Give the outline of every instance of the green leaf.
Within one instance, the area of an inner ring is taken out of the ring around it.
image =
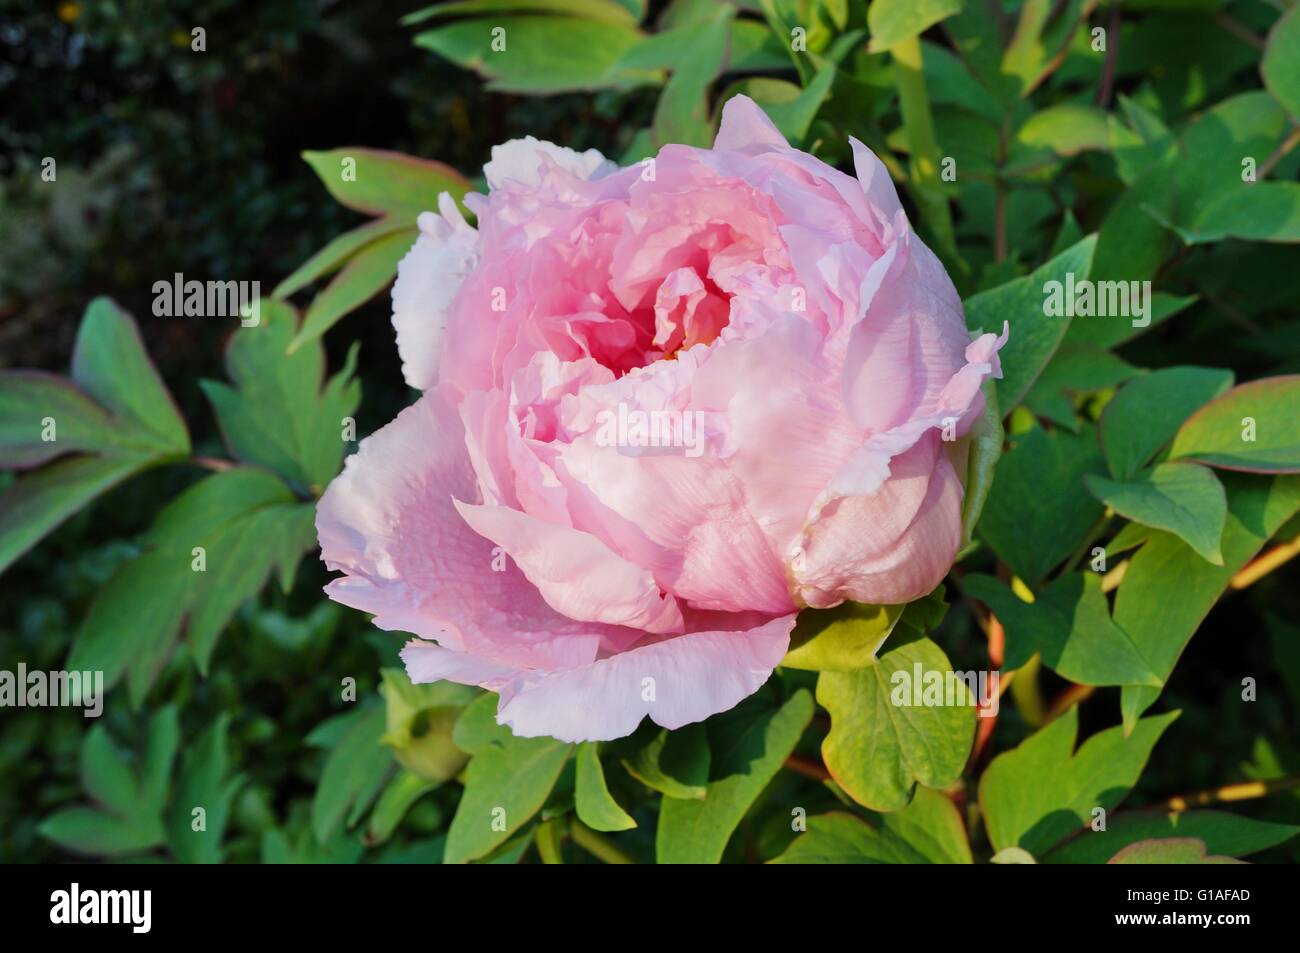
[[[1075,411],[1075,395],[1111,388],[1141,373],[1138,369],[1107,351],[1095,348],[1072,346],[1067,343],[1056,353],[1025,398],[1025,404],[1037,415],[1074,431],[1079,426]]]
[[[1185,366],[1161,369],[1132,381],[1122,388],[1105,408],[1099,421],[1099,437],[1110,474],[1117,479],[1128,479],[1136,475],[1156,453],[1170,441],[1186,419],[1199,408],[1232,386],[1233,373],[1226,370]]]
[[[38,827],[39,833],[68,851],[82,855],[117,856],[137,853],[159,846],[164,839],[160,823],[143,824],[88,807],[71,807],[59,811],[43,820]]]
[[[570,753],[571,746],[551,738],[521,738],[512,735],[504,741],[488,743],[475,753],[466,772],[464,792],[448,832],[444,862],[450,864],[472,861],[483,857],[505,842],[540,810],[557,781]]]
[[[112,416],[63,377],[43,372],[17,370],[0,373],[0,464],[8,468],[32,467],[66,453],[106,451],[122,448],[132,432],[128,428],[116,429]],[[146,454],[152,449],[148,445],[138,448]],[[47,431],[47,421],[53,427]],[[46,439],[47,433],[55,439]]]
[[[1067,315],[1053,316],[1047,313],[1049,282],[1059,282],[1064,288],[1067,274],[1073,274],[1075,283],[1088,276],[1097,236],[1088,236],[1028,275],[971,297],[964,303],[967,325],[972,331],[1001,333],[1004,320],[1009,324],[1009,338],[999,354],[1004,377],[997,383],[998,400],[1002,413],[1006,415],[1023,400],[1065,336],[1071,320]]]
[[[138,705],[175,644],[183,619],[189,617],[188,642],[200,670],[205,672],[216,638],[241,604],[259,591],[274,568],[278,567],[283,581],[294,570],[303,553],[315,545],[313,506],[297,502],[282,481],[266,471],[237,467],[205,478],[166,506],[141,542],[145,554],[122,565],[93,601],[80,629],[67,666],[77,670],[103,670],[106,688],[129,669],[132,701]]]
[[[131,427],[136,436],[160,456],[181,456],[189,453],[190,443],[185,423],[143,347],[135,322],[109,299],[102,297],[91,302],[79,327],[72,359],[72,380],[96,402]]]
[[[504,12],[532,11],[577,16],[590,20],[620,24],[635,24],[639,18],[632,13],[628,5],[617,0],[454,0],[421,9],[403,16],[400,21],[404,26],[455,16],[482,15]]]
[[[173,854],[182,863],[220,863],[223,855],[222,842],[235,796],[244,779],[228,777],[229,763],[226,747],[230,713],[223,713],[185,753],[167,814],[168,843]]]
[[[1026,432],[1011,436],[1010,446],[998,464],[977,533],[1015,573],[1033,589],[1051,569],[1075,551],[1101,515],[1104,507],[1087,493],[1082,480],[1087,473],[1101,473],[1103,466],[1093,426],[1084,424],[1078,433],[1061,430],[1048,431],[1035,425]]]
[[[404,221],[402,216],[390,216],[386,215],[346,232],[332,240],[278,284],[271,295],[277,299],[284,299],[324,276],[336,272],[358,253],[372,245],[379,239],[410,228],[410,221]]]
[[[734,18],[731,23],[730,45],[726,70],[738,72],[787,69],[790,64],[789,51],[779,38],[767,25],[754,20]]]
[[[1249,241],[1300,242],[1300,183],[1263,181],[1221,194],[1205,204],[1191,223],[1167,222],[1188,245],[1216,242],[1229,238]]]
[[[892,864],[909,863],[932,864],[971,864],[972,859],[966,832],[959,813],[952,801],[940,792],[919,788],[913,801],[900,811],[880,816],[877,827],[843,811],[808,818],[808,829],[797,837],[783,854],[769,862],[779,864]]]
[[[1284,107],[1295,122],[1300,122],[1300,9],[1292,7],[1280,17],[1269,32],[1266,48],[1259,68],[1265,86],[1276,101]]]
[[[1210,852],[1235,857],[1243,857],[1283,843],[1300,833],[1300,826],[1261,821],[1216,810],[1195,810],[1179,813],[1170,813],[1154,810],[1125,810],[1108,817],[1105,831],[1085,830],[1047,854],[1043,861],[1047,863],[1103,863],[1124,847],[1147,839],[1185,837],[1201,840]]]
[[[1269,479],[1229,474],[1223,480],[1228,502],[1228,518],[1221,541],[1222,567],[1207,562],[1179,537],[1154,529],[1144,545],[1133,555],[1115,597],[1113,619],[1126,632],[1163,681],[1168,678],[1188,641],[1238,571],[1257,554],[1267,540],[1300,509],[1300,477],[1286,476]],[[1121,692],[1121,706],[1126,726],[1132,726],[1138,717],[1158,697],[1159,689],[1128,685]]]
[[[1169,457],[1193,459],[1220,468],[1261,473],[1300,472],[1300,374],[1263,379],[1240,385],[1211,401],[1185,421],[1174,437]]]
[[[907,40],[919,35],[938,22],[961,11],[963,0],[873,0],[868,10],[868,26],[871,37],[868,49],[874,53],[886,51],[901,41]]]
[[[398,264],[411,249],[418,236],[417,229],[409,228],[382,237],[358,251],[326,287],[317,294],[308,309],[302,325],[289,348],[290,355],[307,343],[317,340],[343,317],[355,310],[388,286],[396,276]]]
[[[370,805],[388,780],[392,765],[391,753],[380,742],[385,722],[385,709],[381,704],[367,703],[365,707],[350,716],[344,734],[331,748],[324,764],[312,803],[312,829],[319,844],[326,845],[335,833],[341,830],[345,820],[359,817]]]
[[[134,321],[107,298],[96,298],[87,309],[77,334],[70,381],[44,373],[16,371],[0,373],[0,467],[46,465],[28,473],[0,495],[0,573],[77,510],[130,476],[154,464],[187,455],[191,447],[185,425],[144,350]],[[86,452],[96,454],[55,460],[61,454]]]
[[[1204,558],[1215,565],[1221,565],[1223,559],[1219,546],[1227,515],[1226,497],[1221,484],[1209,469],[1194,463],[1165,463],[1143,472],[1127,482],[1114,481],[1094,474],[1085,475],[1084,482],[1092,494],[1124,517],[1151,527],[1167,530],[1183,539]]]
[[[383,790],[376,803],[367,824],[365,840],[368,845],[382,845],[390,838],[410,809],[421,797],[439,787],[439,783],[425,779],[406,769],[397,773]]]
[[[710,21],[665,32],[658,39],[671,41],[680,55],[656,105],[653,127],[655,139],[661,145],[672,143],[700,146],[710,145],[714,136],[707,94],[710,85],[723,66],[727,53],[733,9],[727,6],[719,6]]]
[[[420,159],[390,151],[356,147],[343,147],[327,151],[306,151],[302,155],[334,198],[348,208],[374,215],[388,215],[405,225],[413,224],[419,213],[436,207],[439,194],[446,191],[459,200],[471,187],[469,181],[444,163]]]
[[[644,36],[634,25],[587,20],[566,16],[493,16],[489,18],[460,20],[417,35],[414,43],[486,78],[488,90],[536,95],[609,88],[630,88],[653,80],[655,74],[618,68],[619,61]],[[505,42],[505,50],[493,50],[494,39]]]
[[[921,40],[924,80],[934,106],[947,105],[956,106],[1000,126],[1004,117],[1004,110],[998,100],[972,73],[964,62],[946,47],[926,40]]]
[[[1071,156],[1087,150],[1107,150],[1110,144],[1111,134],[1107,113],[1094,107],[1070,103],[1061,103],[1032,113],[1015,134],[1015,143],[1019,148],[1013,151],[1008,163],[1012,171],[1021,166],[1042,162],[1045,156]]]
[[[180,742],[180,732],[177,705],[172,703],[158,709],[150,720],[147,741],[141,774],[141,793],[143,802],[148,805],[151,813],[158,816],[162,815],[169,789],[173,766]]]
[[[353,376],[356,354],[354,346],[343,369],[326,383],[324,348],[317,344],[286,354],[297,327],[297,316],[291,306],[275,300],[265,302],[260,324],[233,332],[225,354],[228,373],[235,386],[204,380],[200,384],[215,409],[224,438],[233,456],[245,462],[270,468],[295,485],[316,494],[338,473],[347,444],[343,438],[345,423],[360,403],[360,384]]]
[[[90,730],[81,748],[81,774],[83,787],[90,797],[111,812],[124,816],[132,816],[140,809],[141,795],[137,779],[124,756],[116,750],[105,726],[99,724]]]
[[[1160,679],[1126,633],[1111,621],[1108,603],[1100,587],[1100,578],[1094,573],[1067,573],[1043,589],[1033,603],[1024,602],[1003,583],[988,575],[970,574],[961,580],[965,593],[985,603],[1003,625],[1007,634],[1003,669],[1016,670],[1028,662],[1037,652],[1045,663],[1064,678],[1083,685],[1160,684]]]
[[[1230,97],[1201,115],[1184,133],[1179,145],[1182,161],[1172,164],[1175,199],[1172,205],[1148,210],[1189,244],[1217,241],[1227,237],[1264,241],[1300,241],[1300,184],[1291,182],[1253,181],[1245,164],[1248,159],[1261,166],[1291,129],[1285,112],[1269,94],[1259,90]]]
[[[713,757],[710,781],[704,799],[663,798],[656,838],[656,856],[659,863],[718,863],[734,830],[795,747],[811,719],[814,706],[810,693],[800,689],[779,708],[756,712],[757,704],[745,704],[710,720],[707,725]]]
[[[624,811],[609,792],[599,757],[599,746],[591,741],[578,746],[576,756],[575,789],[575,804],[578,817],[584,823],[595,830],[608,832],[626,830],[637,826],[635,820]]]
[[[977,525],[981,517],[996,474],[996,466],[1002,455],[1005,436],[994,382],[986,380],[982,388],[985,398],[984,412],[971,428],[967,437],[969,447],[962,510],[962,547],[968,546],[971,542]]]
[[[904,605],[885,606],[846,602],[835,608],[823,610],[807,609],[801,612],[791,637],[791,648],[781,664],[786,667],[817,671],[851,671],[875,664],[877,650],[889,636],[903,612]]]
[[[876,664],[853,672],[823,672],[818,679],[816,699],[831,715],[831,729],[822,744],[822,756],[832,777],[855,801],[876,811],[897,811],[910,802],[916,784],[943,789],[959,777],[969,755],[974,733],[975,698],[968,697],[941,649],[933,641],[910,634],[881,655]],[[938,698],[928,696],[932,681],[939,685]]]
[[[652,789],[672,798],[698,799],[706,796],[711,763],[709,741],[703,725],[698,723],[684,726],[674,731],[658,730],[629,757],[622,761],[623,767],[635,778]]]
[[[496,717],[499,699],[495,693],[484,693],[468,705],[458,719],[453,729],[452,738],[457,747],[475,756],[492,742],[503,743],[513,736],[509,727],[498,723]]]
[[[1098,807],[1110,813],[1138,779],[1157,740],[1179,712],[1143,719],[1127,739],[1119,726],[1094,734],[1075,752],[1078,713],[1073,707],[1013,749],[998,756],[987,768],[979,783],[979,799],[989,840],[996,851],[1015,845],[1039,857],[1065,837],[1090,824]]]
[[[1104,349],[1116,347],[1146,332],[1188,308],[1199,299],[1196,295],[1178,296],[1156,292],[1149,296],[1149,313],[1135,322],[1131,320],[1101,318],[1072,322],[1066,336],[1065,344]],[[1106,239],[1106,232],[1104,228],[1098,239],[1098,251],[1094,261],[1093,275],[1103,274],[1106,263],[1101,255],[1108,250],[1102,246]]]
[[[1050,72],[1054,59],[1065,52],[1086,8],[1082,0],[1069,0],[1061,5],[1049,0],[1027,0],[1021,5],[1019,18],[1002,59],[1001,72],[1016,77],[1019,81],[1021,95],[1028,95]]]
[[[55,461],[23,477],[0,495],[0,572],[7,568],[24,553],[65,520],[100,495],[156,461],[151,458],[132,456],[114,457],[77,456]]]
[[[1197,838],[1164,838],[1136,842],[1120,850],[1107,863],[1114,864],[1236,864],[1245,862],[1222,856],[1207,856],[1206,844]]]

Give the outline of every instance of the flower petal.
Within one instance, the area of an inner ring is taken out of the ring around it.
[[[680,632],[684,623],[676,599],[661,592],[651,573],[619,556],[594,536],[571,527],[547,523],[508,507],[465,504],[457,501],[457,510],[474,531],[500,545],[553,609],[571,619],[631,627],[655,633]]]
[[[497,721],[510,726],[516,735],[527,737],[545,735],[572,742],[615,739],[632,733],[645,715],[670,731],[730,709],[758,689],[785,655],[796,615],[790,613],[747,631],[707,631],[674,636],[575,668],[550,674],[530,673],[502,688]]]
[[[766,114],[750,97],[740,94],[732,97],[724,105],[719,129],[713,145],[714,150],[741,150],[754,146],[789,148],[788,143]]]
[[[527,136],[492,147],[490,161],[484,165],[484,175],[490,188],[494,190],[509,186],[537,186],[541,181],[544,169],[548,162],[579,178],[588,180],[602,177],[617,170],[618,166],[606,159],[598,150],[590,149],[582,153],[532,136]]]
[[[926,595],[944,578],[960,545],[963,488],[936,432],[930,432],[911,449],[892,460],[890,479],[874,494],[838,498],[824,508],[807,529],[792,568],[800,598],[809,606],[829,608],[847,599],[870,604],[901,604]]]
[[[345,572],[325,588],[328,595],[340,603],[374,614],[378,628],[407,631],[503,664],[565,667],[592,661],[606,637],[623,643],[622,630],[570,619],[554,611],[525,577],[462,519],[453,505],[453,496],[478,501],[477,481],[468,460],[461,419],[440,388],[435,388],[378,432],[365,439],[317,504],[317,528],[326,568]]]
[[[453,300],[477,259],[475,248],[477,233],[465,222],[448,192],[439,196],[440,215],[425,211],[419,217],[420,233],[415,244],[398,265],[392,293],[394,327],[405,380],[413,388],[424,390],[436,383],[443,336]]]

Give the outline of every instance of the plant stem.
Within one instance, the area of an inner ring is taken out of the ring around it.
[[[564,864],[561,848],[562,834],[561,822],[559,819],[553,818],[542,823],[536,828],[535,839],[543,864]]]
[[[1097,100],[1097,104],[1104,109],[1109,106],[1113,88],[1120,32],[1120,12],[1117,4],[1111,11],[1106,34],[1107,46],[1102,78]]]
[[[1300,775],[1266,780],[1236,783],[1217,788],[1186,795],[1173,797],[1155,806],[1176,812],[1211,804],[1224,803],[1258,798],[1285,791],[1300,789]]]
[[[1259,556],[1231,578],[1229,587],[1236,590],[1244,589],[1293,558],[1300,554],[1300,535],[1288,542],[1280,545]]]
[[[1017,676],[1010,686],[1012,698],[1025,721],[1033,728],[1041,727],[1046,721],[1046,708],[1038,681],[1038,676],[1041,665],[1041,657],[1036,653],[1026,664],[1016,671]]]
[[[195,456],[190,459],[194,464],[216,472],[220,472],[232,469],[235,465],[230,461],[211,457],[199,456]]]
[[[1291,132],[1257,170],[1257,179],[1265,179],[1273,169],[1300,141],[1300,127],[1295,127]]]
[[[1241,23],[1225,13],[1220,12],[1215,14],[1214,19],[1215,23],[1225,31],[1261,51],[1266,50],[1267,44],[1263,38],[1254,33]]]
[[[637,863],[619,848],[611,839],[593,830],[575,818],[570,825],[570,836],[573,842],[594,856],[608,864],[632,864]]]
[[[831,776],[829,772],[821,762],[800,755],[792,754],[784,761],[784,766],[794,772],[819,781],[829,780]]]
[[[1121,583],[1127,570],[1130,561],[1126,559],[1120,563],[1104,575],[1101,582],[1101,592],[1108,593],[1117,588]]]
[[[935,134],[929,99],[922,70],[922,53],[919,37],[913,37],[890,48],[899,96],[903,125],[911,155],[911,180],[921,213],[942,252],[955,263],[958,258],[954,230],[947,198],[942,187],[940,176],[941,157]]]

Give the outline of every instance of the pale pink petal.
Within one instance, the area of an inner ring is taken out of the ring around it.
[[[923,597],[945,577],[960,544],[963,488],[935,432],[929,433],[911,449],[892,460],[892,475],[873,496],[840,497],[828,505],[808,528],[792,565],[799,595],[806,604],[815,607],[831,607],[846,599],[871,604],[899,604]]]
[[[444,334],[453,300],[477,259],[475,231],[466,224],[454,202],[446,192],[439,197],[440,215],[425,211],[419,217],[420,233],[414,246],[398,264],[397,277],[392,290],[393,320],[404,376],[409,386],[422,390],[431,387],[436,381]]]
[[[499,189],[508,186],[537,186],[541,181],[547,161],[581,179],[599,178],[618,169],[617,165],[607,160],[598,150],[590,149],[582,153],[532,136],[528,136],[492,147],[490,161],[484,165],[484,175],[491,189]]]
[[[705,631],[671,637],[592,662],[586,666],[548,674],[528,673],[502,687],[497,719],[522,737],[551,736],[567,742],[606,740],[627,736],[647,716],[664,728],[675,729],[730,709],[758,689],[785,655],[796,616],[789,614],[747,631]]]
[[[334,600],[373,614],[378,628],[406,631],[507,664],[571,666],[594,659],[607,627],[571,619],[554,611],[522,573],[457,514],[452,496],[478,501],[477,480],[468,460],[461,420],[440,389],[434,389],[381,430],[364,440],[317,505],[317,528],[326,567],[346,574],[328,585],[326,591]]]
[[[870,273],[870,281],[879,283],[873,290],[865,280],[862,294],[864,315],[851,330],[843,372],[844,399],[853,420],[864,429],[877,433],[901,425],[932,401],[964,363],[963,354],[970,340],[957,294],[937,258],[914,236],[900,237],[901,245],[884,275],[876,268]]]
[[[748,96],[737,94],[724,103],[719,129],[713,146],[714,150],[741,150],[756,146],[788,148],[788,143],[763,110]]]
[[[888,225],[901,210],[901,204],[898,198],[897,191],[887,170],[881,161],[873,152],[854,137],[849,137],[854,159],[855,171],[859,182],[877,221],[882,228]]]
[[[593,535],[569,527],[546,523],[508,507],[478,506],[457,502],[458,512],[475,531],[501,546],[553,609],[571,619],[630,627],[656,633],[681,631],[684,622],[675,597],[662,593],[651,574],[615,553]]]

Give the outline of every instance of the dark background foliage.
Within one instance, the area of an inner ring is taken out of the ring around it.
[[[79,318],[92,297],[108,294],[138,319],[148,349],[191,426],[197,453],[219,452],[220,438],[197,385],[200,378],[221,378],[224,328],[200,318],[160,318],[151,314],[152,282],[173,275],[260,280],[266,290],[359,218],[330,199],[299,153],[350,143],[438,159],[474,178],[495,143],[525,134],[620,157],[654,110],[655,90],[531,97],[487,91],[481,79],[417,48],[396,18],[409,7],[376,0],[216,0],[65,2],[22,0],[0,7],[0,364],[65,372]],[[259,859],[264,832],[297,824],[314,795],[326,753],[304,741],[330,715],[339,713],[338,680],[355,676],[360,695],[375,689],[380,665],[393,665],[397,641],[319,596],[327,573],[309,556],[288,596],[273,585],[240,610],[205,680],[188,665],[167,668],[140,712],[112,703],[103,720],[118,739],[140,738],[153,711],[177,702],[186,739],[224,713],[231,717],[231,763],[246,782],[235,803],[226,855],[233,862]],[[1300,602],[1300,560],[1216,606],[1169,681],[1162,706],[1182,708],[1131,796],[1136,805],[1266,772],[1276,757],[1288,774],[1300,769],[1292,724],[1300,686],[1287,684],[1281,659],[1295,660]],[[197,467],[164,467],[135,478],[79,513],[0,577],[0,667],[59,668],[93,594],[136,549],[131,540],[150,525],[158,504],[201,476]],[[1295,247],[1228,241],[1175,256],[1167,265],[1168,285],[1213,289],[1184,316],[1125,346],[1122,357],[1143,367],[1187,363],[1234,367],[1240,378],[1300,371],[1300,335],[1279,317],[1300,299]],[[44,861],[67,856],[36,832],[42,817],[82,799],[77,760],[88,723],[77,710],[0,711],[0,861]],[[1257,59],[1215,36],[1209,19],[1188,25],[1171,19],[1138,35],[1135,44],[1167,44],[1166,71],[1157,77],[1119,67],[1117,89],[1150,85],[1174,117],[1257,83]],[[360,340],[358,431],[365,434],[387,422],[412,397],[401,381],[385,295],[346,317],[346,332],[325,338],[330,368],[338,368],[352,340]],[[1097,228],[1116,193],[1108,157],[1097,154],[1056,184],[1085,233]],[[445,787],[417,804],[384,856],[417,855],[455,810],[456,792]],[[941,639],[956,668],[982,668],[985,640],[967,613],[952,611]],[[1242,805],[1240,814],[1300,823],[1300,793]],[[1049,245],[1059,222],[1027,204],[1021,250]],[[1101,689],[1106,701],[1081,708],[1081,736],[1117,723],[1116,689]],[[1029,733],[1008,702],[992,750],[1006,751]],[[991,264],[970,277],[964,294],[1011,277]],[[45,155],[59,161],[59,189],[45,188],[37,172]],[[189,54],[190,26],[208,29],[208,53]],[[1259,680],[1259,703],[1239,704],[1240,680]],[[1296,859],[1292,845],[1258,856],[1260,860]],[[1048,697],[1067,684],[1045,672]],[[1187,101],[1191,73],[1197,76],[1198,99]]]

